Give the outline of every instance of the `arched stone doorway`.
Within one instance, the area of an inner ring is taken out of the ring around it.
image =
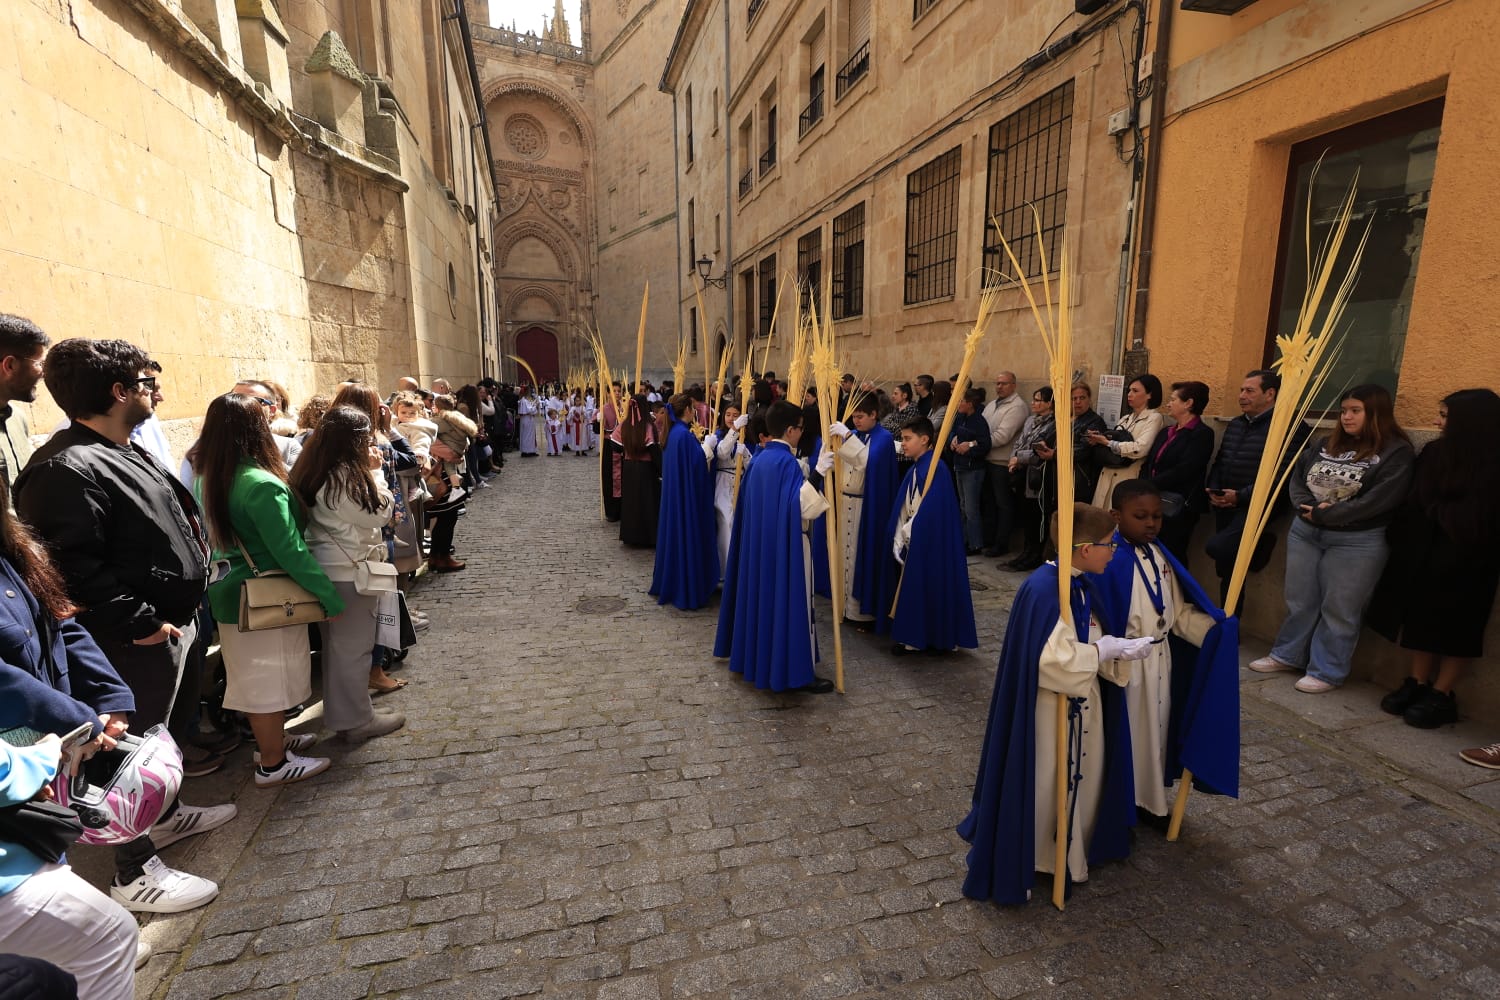
[[[544,382],[556,381],[560,376],[558,343],[554,334],[540,326],[533,326],[521,331],[515,339],[516,354],[527,362],[540,380]],[[518,377],[525,379],[525,371],[518,372]]]

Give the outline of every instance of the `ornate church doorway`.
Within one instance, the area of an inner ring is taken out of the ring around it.
[[[559,377],[559,360],[557,339],[554,334],[540,326],[534,326],[521,331],[516,338],[516,354],[528,363],[542,382],[556,381]],[[518,373],[518,377],[524,379],[525,374],[524,370]]]

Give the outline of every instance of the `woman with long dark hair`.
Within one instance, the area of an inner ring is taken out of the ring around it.
[[[1386,532],[1392,552],[1370,607],[1369,617],[1374,629],[1411,652],[1410,672],[1400,688],[1383,699],[1380,707],[1418,728],[1432,728],[1457,721],[1455,687],[1470,661],[1482,655],[1483,638],[1500,584],[1500,453],[1493,445],[1494,430],[1500,427],[1500,395],[1485,387],[1454,392],[1441,401],[1438,420],[1441,436],[1427,445],[1415,459],[1412,489]]]
[[[644,395],[635,395],[628,402],[625,418],[620,424],[621,464],[621,509],[619,537],[623,543],[636,547],[655,548],[660,505],[661,452],[655,423],[649,411],[649,405]]]
[[[257,786],[265,787],[303,780],[328,768],[330,760],[300,756],[317,738],[310,734],[288,735],[285,731],[285,709],[311,698],[311,669],[308,630],[303,626],[244,632],[238,631],[240,585],[252,575],[251,562],[258,571],[281,570],[317,597],[327,615],[336,616],[344,612],[344,602],[303,541],[307,510],[289,487],[281,455],[255,397],[228,393],[213,400],[208,407],[195,456],[194,469],[214,558],[227,561],[230,571],[207,589],[210,608],[218,627],[227,683],[223,708],[246,713],[258,746]]]
[[[1287,615],[1270,654],[1251,663],[1250,670],[1263,673],[1306,670],[1295,686],[1304,693],[1322,693],[1340,686],[1347,678],[1364,610],[1387,560],[1386,529],[1407,496],[1415,457],[1409,438],[1395,420],[1390,393],[1380,385],[1366,384],[1347,391],[1340,400],[1339,423],[1325,439],[1307,447],[1288,480],[1290,497],[1297,516],[1289,532],[1285,589]]]
[[[382,459],[368,414],[350,406],[335,406],[325,415],[294,468],[290,483],[311,512],[306,535],[312,552],[347,608],[337,619],[321,622],[325,722],[349,743],[391,733],[405,724],[401,714],[376,715],[371,702],[368,684],[376,634],[377,596],[361,594],[354,587],[356,561],[385,559],[386,551],[379,530],[389,522],[395,501],[381,474]]]

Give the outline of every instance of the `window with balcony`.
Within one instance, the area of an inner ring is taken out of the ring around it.
[[[698,353],[698,312],[696,307],[689,307],[690,352],[695,355]]]
[[[698,259],[696,244],[696,224],[695,203],[693,199],[689,199],[686,208],[686,220],[688,247],[688,254],[687,269],[689,273],[693,273]]]
[[[913,21],[917,20],[924,14],[938,4],[939,0],[913,0]]]
[[[753,152],[754,116],[746,116],[739,128],[739,154],[740,166],[738,188],[739,197],[743,199],[753,189],[755,172],[755,156]]]
[[[748,0],[747,13],[747,23],[752,22],[764,6],[767,0]]]
[[[867,75],[870,67],[871,0],[846,0],[845,32],[841,51],[845,59],[836,76],[835,99],[841,99],[856,83]]]
[[[833,222],[832,247],[832,310],[834,320],[862,316],[865,263],[864,246],[865,207],[862,201],[835,218]]]
[[[695,155],[693,116],[693,97],[691,85],[686,88],[684,105],[685,125],[685,151],[686,163],[690,166],[694,163]]]
[[[777,163],[777,146],[778,124],[777,108],[773,94],[762,100],[762,108],[764,128],[764,147],[758,160],[759,175],[763,176]]]
[[[990,129],[983,252],[987,283],[1013,269],[995,230],[1009,243],[1027,277],[1039,277],[1044,255],[1052,272],[1057,269],[1056,248],[1065,223],[1074,85],[1070,80],[998,122]],[[1037,218],[1041,223],[1039,244]]]
[[[805,134],[824,117],[825,75],[825,66],[819,65],[809,77],[809,101],[799,116],[799,138]]]
[[[961,147],[956,147],[908,175],[906,240],[905,245],[905,304],[913,304],[953,295],[955,290],[959,185],[961,162]]]

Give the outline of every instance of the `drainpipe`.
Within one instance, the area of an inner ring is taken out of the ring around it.
[[[727,99],[731,92],[731,71],[730,66],[731,44],[729,0],[721,0],[723,20],[724,86],[722,92],[724,115],[721,125],[724,137],[725,200],[723,217],[724,223],[724,243],[719,256],[725,263],[726,350],[731,350],[730,346],[736,343],[735,318],[735,288],[737,275],[732,273],[733,251],[733,210],[735,194],[735,180],[733,176],[732,141],[732,127],[727,115]]]
[[[678,314],[679,332],[679,345],[681,341],[681,323],[683,307],[683,293],[680,255],[682,247],[682,205],[680,197],[680,156],[678,136],[678,97],[675,88],[672,92],[673,139],[674,219],[675,223],[677,268],[676,283],[676,310]],[[681,387],[673,387],[679,392],[684,391]],[[690,271],[694,264],[689,262]]]
[[[1149,303],[1152,258],[1154,250],[1155,215],[1159,183],[1162,133],[1168,75],[1167,68],[1172,16],[1176,0],[1157,0],[1158,23],[1154,46],[1150,128],[1150,136],[1140,202],[1140,221],[1136,260],[1136,286],[1131,337],[1131,350],[1137,350],[1145,348],[1145,327]]]

